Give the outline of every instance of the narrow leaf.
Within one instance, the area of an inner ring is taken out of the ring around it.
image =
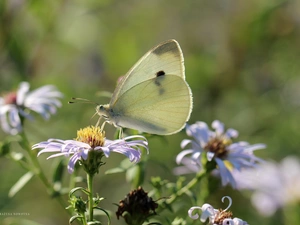
[[[108,219],[108,225],[112,224],[111,223],[111,221],[110,217],[109,212],[108,212],[102,208],[98,207],[94,207],[94,209],[97,209],[105,213]]]
[[[10,142],[0,142],[0,156],[4,156],[8,154],[10,150]]]
[[[79,215],[74,215],[76,216],[72,216],[69,221],[69,224],[73,223],[76,219],[82,219],[83,217]]]
[[[30,171],[28,172],[21,177],[12,187],[9,192],[8,196],[11,197],[12,197],[22,189],[29,181],[34,175],[34,173]]]
[[[75,187],[77,188],[73,188],[69,193],[69,197],[71,197],[75,192],[80,190],[81,191],[88,195],[89,195],[89,190],[88,192],[85,188],[81,187]]]
[[[52,181],[53,179],[53,183],[58,182],[62,183],[60,182],[62,182],[63,175],[65,171],[64,159],[63,159],[59,161],[55,167],[55,170],[54,171]]]
[[[90,225],[102,225],[102,223],[98,221],[91,221],[86,224]]]
[[[115,167],[117,168],[113,168],[106,171],[105,172],[106,175],[109,174],[121,173],[127,171],[125,169],[120,167]]]

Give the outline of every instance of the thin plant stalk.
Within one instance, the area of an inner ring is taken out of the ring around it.
[[[93,221],[93,203],[94,205],[93,196],[93,175],[88,173],[87,174],[87,181],[89,194],[88,198],[89,206],[89,221]]]

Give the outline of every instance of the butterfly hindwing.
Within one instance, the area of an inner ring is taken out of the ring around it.
[[[116,116],[121,115],[116,120],[116,126],[128,127],[145,132],[156,134],[169,134],[174,133],[182,129],[189,118],[191,112],[192,106],[191,90],[185,80],[178,76],[167,74],[168,75],[159,76],[139,83],[129,89],[118,98],[114,105],[111,106]]]

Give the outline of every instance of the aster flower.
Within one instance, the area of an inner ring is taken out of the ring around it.
[[[78,131],[76,140],[71,140],[49,139],[48,141],[35,144],[32,148],[33,149],[41,148],[42,150],[38,154],[38,156],[44,153],[56,153],[46,159],[62,156],[70,157],[68,168],[69,173],[72,173],[74,170],[74,166],[78,160],[84,167],[86,171],[93,174],[98,172],[98,168],[104,163],[101,160],[103,156],[108,157],[111,152],[115,152],[120,153],[128,157],[131,162],[136,162],[140,161],[141,156],[140,147],[144,148],[148,150],[148,144],[147,140],[143,136],[137,135],[129,136],[122,139],[112,140],[106,139],[103,132],[101,132],[99,127],[87,127]]]
[[[199,218],[201,222],[205,222],[208,218],[209,219],[209,223],[213,223],[214,218],[217,212],[219,212],[219,210],[214,209],[210,204],[206,203],[202,205],[202,207],[197,206],[191,207],[188,211],[188,213],[189,217],[195,220]],[[202,213],[200,217],[199,216],[198,214],[192,215],[193,211],[195,210],[198,209],[202,210]]]
[[[245,170],[238,174],[239,173],[233,174],[237,182],[237,188],[241,190],[241,189],[245,189],[254,191],[251,197],[251,202],[260,213],[265,216],[271,216],[275,213],[277,209],[281,208],[287,205],[291,206],[296,205],[298,207],[300,200],[300,161],[297,157],[288,156],[279,163],[271,162],[266,162],[260,165],[259,167]]]
[[[22,129],[22,123],[24,118],[29,119],[33,119],[33,117],[30,113],[30,111],[34,111],[39,114],[45,119],[49,119],[51,114],[56,114],[56,108],[61,106],[61,102],[57,99],[63,97],[62,93],[57,90],[54,86],[50,85],[43,86],[33,91],[29,91],[30,86],[28,82],[22,82],[16,92],[11,92],[0,98],[0,120],[1,126],[4,132],[11,134],[15,134],[19,133]]]
[[[207,219],[209,219],[208,224],[211,225],[248,225],[248,223],[236,217],[232,218],[233,217],[233,213],[227,210],[231,207],[232,203],[232,199],[228,196],[224,196],[222,199],[222,203],[226,199],[230,200],[229,201],[229,206],[225,209],[224,210],[220,209],[216,209],[212,206],[210,204],[206,203],[201,207],[197,206],[192,207],[188,210],[188,214],[191,219],[196,220],[200,217],[200,221],[204,223]],[[197,209],[202,211],[201,216],[197,213],[193,215],[193,212]]]
[[[229,183],[235,188],[236,184],[232,172],[236,170],[240,171],[245,168],[251,168],[256,166],[257,162],[263,161],[252,153],[259,149],[265,148],[265,144],[259,144],[251,145],[246,142],[237,142],[233,143],[232,139],[238,137],[238,131],[231,128],[225,131],[224,124],[217,120],[216,120],[211,124],[215,131],[211,131],[205,122],[197,122],[191,125],[187,125],[186,131],[187,135],[193,137],[195,140],[188,140],[186,139],[181,142],[181,147],[184,148],[189,145],[192,146],[177,155],[176,160],[177,164],[185,164],[186,166],[178,168],[174,171],[178,175],[187,173],[188,171],[192,172],[199,171],[203,166],[201,162],[202,155],[205,154],[206,159],[209,163],[213,163],[216,165],[209,165],[215,167],[214,173],[218,173],[221,177],[223,187],[224,186]],[[194,165],[187,165],[192,163]]]

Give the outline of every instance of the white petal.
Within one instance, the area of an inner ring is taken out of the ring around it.
[[[196,209],[200,209],[201,211],[201,207],[195,206],[196,207],[191,207],[188,211],[188,213],[189,217],[195,220],[199,218],[199,214],[197,213],[194,215],[192,215],[193,211]]]

